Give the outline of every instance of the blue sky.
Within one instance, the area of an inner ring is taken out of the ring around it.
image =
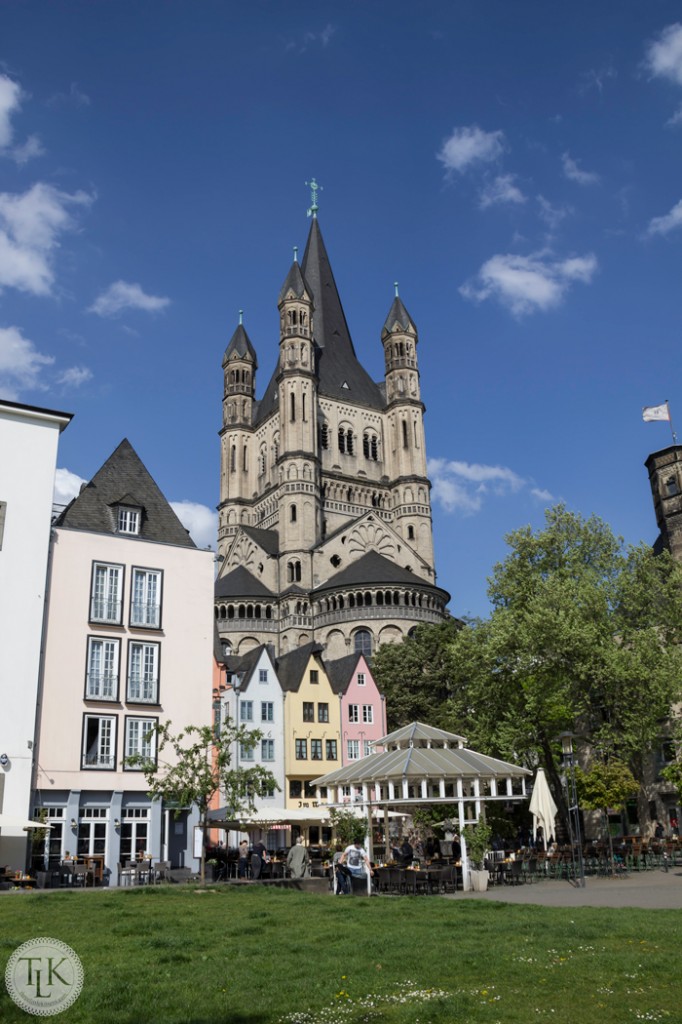
[[[259,358],[258,393],[262,394],[277,357],[277,296],[297,245],[303,250],[308,232],[306,180],[321,182],[320,221],[358,356],[377,381],[384,374],[380,330],[392,301],[394,280],[420,332],[419,355],[432,483],[437,567],[455,614],[487,614],[486,577],[505,552],[504,534],[525,523],[541,526],[545,507],[559,500],[585,515],[597,513],[629,542],[653,542],[657,531],[643,460],[672,441],[668,423],[642,423],[642,407],[668,401],[682,431],[680,314],[682,249],[682,18],[678,4],[664,0],[557,3],[551,0],[317,2],[40,2],[28,1],[0,6],[0,394],[17,401],[72,411],[76,417],[62,437],[59,458],[61,494],[94,472],[126,436],[201,544],[212,542],[218,490],[221,360],[240,311]]]

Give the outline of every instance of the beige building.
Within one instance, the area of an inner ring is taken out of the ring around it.
[[[142,852],[178,867],[196,867],[193,829],[197,811],[186,807],[179,812],[150,800],[143,771],[127,765],[125,759],[135,754],[154,760],[158,757],[152,727],[168,721],[174,735],[189,725],[211,724],[213,632],[210,605],[213,582],[213,553],[198,550],[128,441],[124,441],[56,521],[52,537],[52,555],[34,789],[35,812],[43,811],[53,827],[43,850],[34,851],[34,868],[53,867],[68,853],[93,860],[102,879],[114,885],[119,878],[119,866]]]
[[[370,655],[379,643],[401,640],[417,623],[436,623],[444,617],[449,595],[436,584],[425,438],[417,352],[419,332],[397,292],[379,336],[385,359],[385,378],[374,383],[357,359],[317,219],[313,217],[302,265],[294,260],[279,294],[279,349],[276,368],[261,399],[256,398],[257,355],[240,322],[225,352],[219,512],[219,556],[222,562],[215,589],[215,614],[221,638],[239,655],[262,643],[273,643],[278,656],[307,643],[320,643],[330,659],[358,652]]]

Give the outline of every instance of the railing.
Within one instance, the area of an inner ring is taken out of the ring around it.
[[[94,768],[109,769],[114,767],[115,761],[114,755],[96,754],[87,754],[83,756],[83,761],[82,766],[86,768]]]
[[[409,605],[386,605],[382,606],[367,606],[339,609],[322,612],[315,616],[315,624],[317,628],[340,622],[360,619],[367,620],[380,620],[401,619],[418,620],[429,623],[437,623],[442,621],[442,612],[435,608],[427,608]]]
[[[87,678],[86,699],[109,699],[113,701],[116,689],[117,676],[113,674],[101,672],[99,673],[88,673]]]
[[[152,680],[144,679],[142,676],[130,674],[128,682],[128,686],[127,701],[131,703],[157,703],[158,680]]]
[[[92,598],[90,617],[91,621],[114,623],[118,624],[121,620],[121,602],[118,600],[111,600],[99,598]]]
[[[131,606],[131,616],[130,625],[139,627],[158,628],[160,623],[160,604],[156,603],[140,602],[133,602]]]

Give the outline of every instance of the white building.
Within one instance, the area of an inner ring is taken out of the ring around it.
[[[213,631],[211,600],[213,584],[213,552],[198,549],[126,439],[56,521],[54,528],[35,786],[35,809],[45,809],[53,828],[42,857],[53,866],[67,853],[93,859],[104,880],[116,884],[120,865],[142,852],[177,867],[198,868],[194,843],[195,808],[174,809],[149,800],[144,773],[127,765],[124,759],[136,753],[155,760],[158,751],[150,730],[158,723],[169,723],[174,736],[189,725],[203,726],[211,723]]]
[[[31,804],[31,774],[50,530],[56,462],[59,436],[72,419],[70,414],[0,400],[0,627],[2,638],[0,651],[0,813],[24,818],[30,815]],[[0,831],[0,864],[23,869],[26,857],[26,832],[4,826]]]

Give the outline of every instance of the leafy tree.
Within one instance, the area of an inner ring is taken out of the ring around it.
[[[682,799],[682,761],[678,759],[665,767],[661,771],[662,777],[677,789],[678,799]]]
[[[344,849],[355,842],[360,842],[364,843],[367,835],[368,825],[366,817],[359,817],[351,811],[335,809],[330,810],[330,822],[335,833],[337,840],[343,845]]]
[[[149,787],[149,794],[152,799],[159,799],[178,808],[197,805],[204,834],[201,859],[201,880],[205,879],[205,855],[208,808],[213,797],[219,792],[231,816],[238,817],[255,809],[255,800],[277,786],[274,775],[260,765],[232,767],[232,753],[236,749],[252,750],[260,740],[261,733],[236,724],[229,719],[221,725],[219,735],[209,726],[189,726],[174,736],[170,731],[170,722],[156,725],[147,735],[150,739],[156,733],[158,757],[154,763],[140,754],[126,758],[125,765],[141,768]],[[167,748],[173,753],[170,761],[163,761],[159,755]]]
[[[609,757],[618,757],[628,765],[639,785],[640,822],[647,820],[647,796],[644,786],[646,764],[660,735],[660,725],[679,698],[682,675],[682,571],[667,553],[656,557],[646,545],[624,549],[622,542],[597,516],[585,519],[560,505],[547,511],[545,528],[535,533],[527,526],[513,532],[506,538],[511,550],[506,559],[494,567],[488,590],[494,609],[489,620],[476,622],[452,637],[450,664],[455,665],[452,692],[466,692],[471,710],[469,737],[488,752],[530,765],[543,764],[564,820],[567,815],[557,759],[556,736],[568,728]]]
[[[418,626],[402,644],[386,644],[379,647],[372,661],[372,672],[379,689],[385,695],[389,732],[418,720],[439,727],[448,728],[451,717],[451,703],[453,696],[454,659],[450,644],[462,623],[455,619],[449,619],[437,625]]]
[[[629,768],[616,757],[606,762],[597,760],[588,771],[583,771],[580,767],[576,767],[576,784],[581,807],[585,810],[601,811],[609,841],[611,865],[613,863],[613,851],[612,838],[608,825],[608,807],[622,807],[626,800],[638,791],[638,784]]]

